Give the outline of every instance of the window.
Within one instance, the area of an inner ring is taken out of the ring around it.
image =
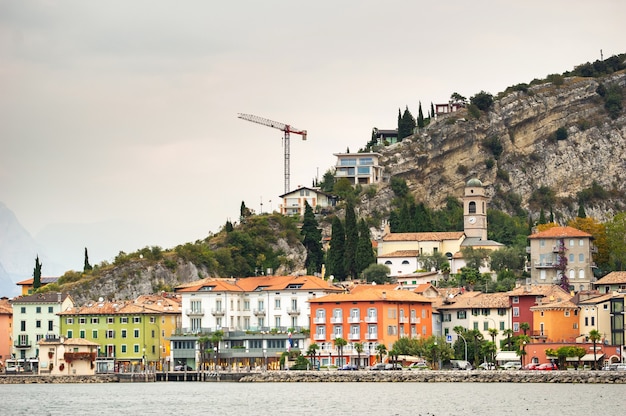
[[[402,263],[402,265],[408,265],[409,263],[409,261],[407,260],[403,260]]]
[[[457,311],[457,319],[466,319],[466,311],[462,310],[464,311]]]
[[[574,247],[575,243],[574,244],[574,239],[570,239],[569,241],[569,245],[570,247]]]
[[[96,330],[92,330],[92,337],[93,339],[97,339],[98,337],[98,331]]]
[[[513,331],[515,332],[519,332],[520,328],[519,329],[519,324],[520,323],[516,322],[514,323],[513,324]]]
[[[578,329],[578,323],[574,322],[576,323],[573,323],[573,329]]]
[[[91,324],[99,324],[99,318],[95,317],[92,317],[91,320]]]
[[[499,329],[500,331],[504,331],[505,329],[505,324],[502,320],[499,324]]]
[[[507,309],[503,308],[498,308],[497,312],[499,316],[505,316],[507,313]]]
[[[70,317],[66,318],[66,324],[71,325],[72,325],[74,320],[72,319],[74,318],[68,318]]]
[[[73,338],[73,332],[72,330],[68,330],[67,333],[67,338]]]
[[[579,257],[578,261],[582,263],[584,262],[584,255],[583,253],[579,253]]]
[[[244,300],[244,311],[249,311],[250,309],[250,301],[248,300]]]
[[[451,322],[451,313],[443,313],[442,320],[444,322]]]
[[[574,262],[574,255],[575,254],[571,253],[569,255],[569,262],[572,263]]]
[[[138,354],[139,352],[139,346],[138,344],[134,344],[133,349],[134,349],[134,353]]]
[[[51,306],[49,306],[48,309],[48,313],[52,314],[53,312],[54,314],[54,308]]]
[[[519,317],[519,307],[513,307],[513,317]]]
[[[39,306],[36,307],[36,312],[37,314],[41,313],[41,307]]]
[[[107,324],[114,324],[114,317],[107,317]],[[120,322],[125,323],[128,321],[125,322],[122,322],[122,319],[128,319],[126,318],[120,318]]]
[[[150,323],[152,324],[156,323],[156,318],[155,316],[151,316],[150,319]]]
[[[580,247],[584,246],[584,241],[583,239],[579,239],[579,245]]]
[[[579,277],[580,279],[584,279],[585,277],[585,273],[583,269],[580,269],[579,272]]]
[[[474,201],[470,201],[468,205],[468,211],[471,215],[472,214],[476,213],[476,202]]]
[[[80,318],[79,319],[79,324],[84,325],[82,324],[86,324],[86,318],[82,317]]]
[[[139,329],[134,329],[134,338],[138,338],[140,337],[140,333]]]
[[[489,322],[483,322],[483,330],[486,331],[489,329]]]
[[[21,306],[20,311],[22,314],[26,313],[26,307],[22,307]]]
[[[591,318],[591,326],[595,326],[595,318],[593,315]]]
[[[281,318],[280,316],[276,316],[275,319],[275,328],[280,328],[281,326]]]
[[[127,351],[127,346],[126,344],[122,344],[121,347],[121,353],[126,353]]]
[[[127,338],[127,331],[126,329],[122,329],[121,332],[121,338]]]
[[[393,319],[397,318],[396,317],[396,309],[394,308],[388,308],[388,318]]]
[[[478,322],[473,322],[473,328],[474,330],[478,330]]]
[[[325,319],[325,310],[323,309],[317,309],[316,312],[316,318],[321,320]]]
[[[48,331],[53,331],[54,324],[53,321],[49,320],[48,323]]]
[[[79,338],[80,338],[84,339],[86,336],[85,330],[83,329],[82,328],[79,332]]]
[[[387,334],[390,335],[396,335],[397,333],[397,326],[393,325],[389,325],[388,327]]]
[[[513,296],[512,299],[512,303],[514,304],[518,304],[519,302],[519,297],[517,296]]]
[[[115,331],[113,330],[107,330],[105,334],[107,339],[112,338],[110,339],[115,338]]]
[[[41,328],[41,320],[36,320],[36,328]]]
[[[141,318],[140,316],[137,316],[133,317],[133,323],[141,323]]]

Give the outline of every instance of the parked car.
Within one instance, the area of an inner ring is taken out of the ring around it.
[[[603,370],[614,371],[626,371],[626,364],[616,363],[611,363],[603,368]]]
[[[395,363],[397,364],[386,364],[384,369],[387,370],[402,370],[403,368],[401,364],[399,363]]]
[[[371,369],[369,370],[374,371],[378,371],[385,370],[386,364],[384,363],[377,363],[369,368]]]
[[[495,370],[496,368],[496,366],[492,363],[483,362],[483,363],[478,366],[478,369],[487,370]]]
[[[552,363],[544,363],[535,367],[534,370],[540,370],[547,371],[558,370],[558,368],[556,364]]]
[[[346,364],[341,367],[338,368],[338,370],[347,371],[354,371],[359,369],[354,365],[350,364]]]
[[[521,363],[517,361],[510,361],[501,366],[501,368],[505,370],[520,370],[521,368]]]
[[[450,365],[451,369],[456,370],[472,370],[473,366],[468,361],[462,360],[450,360]]]
[[[13,373],[24,372],[24,368],[22,366],[16,365],[12,365],[14,366],[9,366],[5,367],[5,372],[8,373]]]
[[[526,364],[523,368],[525,370],[533,370],[540,364],[536,363],[528,363],[530,364]]]
[[[422,370],[429,369],[429,367],[426,362],[422,362],[415,362],[409,365],[408,369],[411,370]]]
[[[193,371],[193,370],[190,366],[182,365],[178,365],[174,367],[174,371]]]

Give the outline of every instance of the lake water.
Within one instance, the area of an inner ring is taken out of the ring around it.
[[[555,416],[626,415],[626,385],[574,384],[453,383],[262,383],[160,382],[156,383],[58,384],[0,385],[0,415],[90,415],[193,415],[197,414],[227,416],[234,415],[368,415],[385,416],[408,415],[436,416],[457,415],[502,415]]]

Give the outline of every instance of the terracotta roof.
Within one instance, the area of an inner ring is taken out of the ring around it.
[[[423,232],[419,233],[389,233],[382,237],[382,241],[432,241],[455,240],[459,240],[464,236],[464,232]]]
[[[550,297],[548,296],[568,295],[568,293],[562,289],[559,285],[543,285],[524,285],[517,287],[511,291],[505,292],[510,296],[543,296]]]
[[[41,277],[41,284],[48,284],[57,282],[60,277]],[[34,278],[30,278],[16,283],[16,285],[32,285],[34,282]]]
[[[92,346],[96,347],[100,345],[99,343],[91,341],[81,338],[64,338],[62,344],[72,346]],[[53,340],[52,339],[48,340],[44,338],[37,343],[40,345],[58,345],[62,342],[58,338]]]
[[[96,302],[85,305],[85,306],[69,308],[66,310],[59,313],[58,315],[110,315],[139,314],[149,314],[151,315],[163,313],[162,312],[149,306],[142,305],[138,304],[133,301],[105,301],[101,302]]]
[[[614,297],[621,297],[625,296],[623,294],[619,295],[616,295],[612,293],[608,293],[608,294],[599,295],[594,297],[579,301],[577,305],[593,305],[606,302],[613,298]]]
[[[384,255],[379,255],[378,258],[396,258],[409,257],[416,258],[420,254],[419,250],[398,250]]]
[[[414,302],[427,303],[432,303],[432,300],[408,290],[396,290],[397,286],[389,285],[359,285],[349,293],[333,294],[327,295],[322,297],[308,300],[311,303],[350,302],[367,301]]]
[[[202,288],[213,287],[211,291],[234,292],[250,292],[267,290],[271,291],[284,290],[304,290],[309,291],[313,290],[334,291],[341,292],[344,290],[334,286],[324,279],[310,275],[302,276],[265,276],[251,277],[236,279],[224,279],[216,278],[204,279],[177,287],[175,292],[193,292],[202,291]]]
[[[626,284],[626,271],[615,271],[608,274],[600,279],[594,283],[595,285],[610,284]]]
[[[5,314],[12,315],[13,313],[12,307],[8,299],[0,299],[0,314],[7,315]]]
[[[485,308],[489,309],[500,308],[509,308],[510,305],[509,300],[509,296],[505,293],[493,293],[471,292],[467,292],[450,299],[452,303],[444,303],[438,306],[438,309],[460,309]]]
[[[563,238],[574,237],[583,238],[585,237],[590,238],[594,237],[590,234],[572,227],[566,226],[562,227],[553,227],[543,231],[533,234],[528,237],[529,239],[550,238]]]
[[[549,303],[544,303],[533,306],[529,308],[532,311],[546,310],[553,309],[578,309],[578,306],[569,299],[564,299]]]

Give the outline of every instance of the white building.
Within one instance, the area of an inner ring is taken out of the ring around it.
[[[297,189],[289,192],[280,196],[282,203],[280,206],[280,213],[283,215],[296,215],[303,216],[305,211],[305,202],[309,204],[315,213],[323,209],[329,207],[333,207],[337,204],[338,197],[324,192],[317,188],[301,187]]]
[[[337,153],[333,155],[337,157],[335,169],[335,181],[344,178],[349,180],[352,185],[358,185],[356,184],[366,185],[383,182],[383,169],[378,162],[382,154],[371,152],[373,153]]]
[[[75,305],[69,293],[44,293],[15,298],[11,301],[13,312],[13,338],[14,342],[13,353],[15,357],[26,370],[37,370],[40,355],[38,342],[46,337],[58,337],[60,333],[60,317],[56,314]]]

